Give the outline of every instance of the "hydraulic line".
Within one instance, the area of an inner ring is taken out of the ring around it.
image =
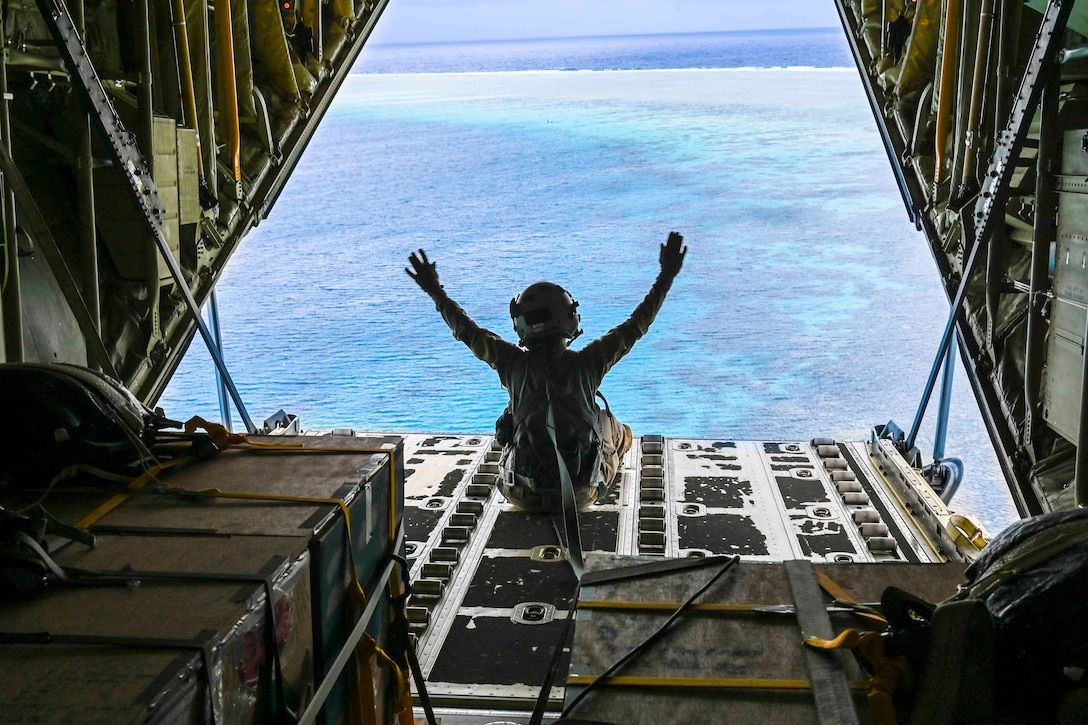
[[[136,22],[139,28],[136,52],[139,73],[137,87],[137,145],[143,156],[150,176],[155,178],[154,119],[151,49],[150,0],[137,0],[136,5]],[[152,324],[150,344],[162,340],[162,330],[160,315],[160,275],[159,254],[154,243],[148,243],[144,249],[144,281],[147,288],[147,300]]]
[[[954,89],[957,72],[963,0],[948,0],[944,28],[944,42],[942,56],[936,127],[935,147],[936,159],[933,182],[934,192],[943,179],[943,169],[946,159],[945,149],[951,129]]]
[[[227,164],[240,197],[241,170],[240,165],[240,137],[239,114],[235,73],[233,34],[230,0],[218,0],[215,9],[216,39],[216,62],[220,127],[227,140],[226,155]]]
[[[94,328],[101,336],[101,321],[95,199],[93,177],[94,167],[89,109],[81,102],[83,113],[77,121],[79,147],[76,159],[76,178],[79,216],[80,280],[83,299]],[[74,25],[80,35],[85,36],[84,0],[73,0],[71,5]]]
[[[16,224],[15,197],[9,181],[5,178],[2,190],[4,237],[4,275],[2,291],[5,356],[5,362],[22,362],[24,358],[23,344],[21,291]],[[11,131],[6,62],[0,62],[0,140],[10,156],[12,152]],[[1,60],[6,60],[7,49],[4,48],[4,56]]]
[[[975,182],[981,118],[986,77],[992,32],[994,7],[996,0],[983,0],[976,48],[965,144],[965,153],[960,183],[960,190],[967,189],[969,184]]]
[[[198,151],[202,144],[196,101],[191,57],[185,13],[184,0],[171,0],[171,7],[175,44],[177,49],[185,122],[196,132]],[[197,165],[198,177],[203,184],[205,177],[203,154],[198,152],[197,157]]]
[[[1041,100],[1041,119],[1035,194],[1035,206],[1025,353],[1024,386],[1027,431],[1029,441],[1034,441],[1043,430],[1041,394],[1042,374],[1044,365],[1047,328],[1044,305],[1046,292],[1050,289],[1049,269],[1050,249],[1056,237],[1057,196],[1054,186],[1053,165],[1059,139],[1058,119],[1059,81],[1056,77],[1050,80],[1044,88]]]

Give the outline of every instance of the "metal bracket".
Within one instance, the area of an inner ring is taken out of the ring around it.
[[[103,372],[114,378],[118,376],[77,284],[55,240],[22,175],[4,146],[0,143],[0,167],[9,188],[22,208],[27,224],[27,229],[36,245],[40,248],[55,277],[83,335],[89,358],[97,362]]]
[[[127,181],[133,200],[141,210],[147,230],[157,246],[198,328],[211,356],[227,387],[238,411],[250,433],[257,432],[215,343],[214,336],[204,321],[188,283],[166,240],[162,224],[165,211],[145,160],[131,134],[126,131],[103,87],[89,56],[65,6],[55,0],[35,0],[63,58],[66,66],[87,105],[88,112],[106,142],[116,168]]]
[[[952,302],[947,323],[917,412],[906,442],[909,449],[914,445],[927,407],[933,392],[941,361],[946,354],[965,298],[969,283],[980,257],[979,250],[986,247],[998,224],[1004,224],[1004,208],[1010,193],[1009,188],[1017,159],[1050,72],[1056,68],[1058,44],[1073,6],[1072,0],[1050,0],[1045,13],[1006,127],[999,135],[980,196],[975,208],[976,234],[955,296]]]

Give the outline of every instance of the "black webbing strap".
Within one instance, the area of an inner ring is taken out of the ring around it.
[[[547,395],[547,413],[546,424],[548,435],[553,446],[560,476],[563,512],[561,520],[558,515],[552,514],[551,521],[561,544],[565,547],[568,560],[577,579],[581,580],[584,573],[584,566],[578,521],[576,499],[572,481],[565,461],[561,453],[556,432],[554,410],[549,386],[545,380],[545,388]],[[553,651],[552,659],[530,720],[530,725],[540,725],[545,711],[555,677],[558,671],[564,648],[569,639],[575,614],[575,606],[578,596],[577,586],[569,605],[566,623]]]
[[[568,606],[567,619],[554,650],[550,664],[536,701],[529,725],[541,725],[547,706],[555,679],[558,672],[564,649],[570,641],[579,597],[580,586],[575,589]]]
[[[728,556],[714,556],[710,557],[663,560],[636,565],[585,573],[581,578],[570,605],[566,623],[554,650],[550,666],[539,694],[529,725],[541,725],[546,709],[555,677],[557,675],[564,648],[569,642],[582,587],[639,578],[654,576],[733,562],[736,557]]]
[[[819,651],[811,647],[803,647],[804,659],[811,683],[819,722],[823,725],[857,725],[858,721],[849,684],[839,655],[835,652]],[[821,589],[811,562],[807,560],[793,560],[784,562],[785,574],[796,610],[796,615],[803,640],[813,636],[831,640],[835,635],[826,608]]]
[[[583,587],[639,578],[669,574],[681,571],[723,564],[733,559],[733,556],[723,556],[722,555],[698,558],[666,559],[634,565],[602,570],[586,573],[582,578],[580,583]]]
[[[428,725],[439,725],[434,714],[426,684],[410,635],[410,629],[405,607],[412,592],[410,573],[411,567],[407,559],[398,554],[394,553],[389,556],[400,565],[399,570],[402,587],[401,593],[395,596],[388,595],[395,617],[395,621],[401,641],[400,646],[404,650],[407,667],[415,681],[420,704],[424,711]],[[398,541],[403,526],[398,526]]]
[[[545,380],[545,387],[547,395],[547,412],[546,425],[549,438],[553,446],[557,462],[561,485],[562,511],[562,530],[556,527],[562,543],[567,551],[567,556],[576,577],[580,580],[584,572],[584,564],[579,530],[577,504],[572,480],[565,461],[561,453],[556,432],[554,409],[550,388]],[[556,516],[552,515],[553,526],[556,525]]]
[[[412,674],[415,679],[417,687],[417,693],[426,717],[428,725],[438,725],[438,721],[433,711],[432,705],[425,684],[425,679],[414,648],[409,641],[405,649],[407,658]]]

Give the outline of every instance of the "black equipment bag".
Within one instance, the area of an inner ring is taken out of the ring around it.
[[[929,604],[893,586],[882,594],[882,610],[890,625],[884,637],[888,656],[906,656],[919,679],[913,722],[985,722],[996,712],[1037,715],[1040,721],[1052,721],[1065,696],[1088,682],[1088,620],[1088,509],[1072,509],[1042,515],[1016,522],[997,536],[965,571],[966,582],[955,596],[940,605]]]
[[[0,488],[38,487],[47,485],[61,471],[78,464],[121,472],[144,455],[158,427],[177,425],[158,417],[115,380],[91,370],[68,364],[20,364],[0,364],[0,394],[5,414],[0,421],[0,436],[6,453],[0,459]]]
[[[1066,668],[1088,669],[1088,509],[1079,508],[1045,514],[1020,521],[1007,528],[990,543],[965,573],[968,584],[959,598],[983,600],[993,622],[996,653],[995,674],[998,693],[1014,691],[1042,695],[1067,687]]]

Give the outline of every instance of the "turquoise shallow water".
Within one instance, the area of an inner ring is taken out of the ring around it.
[[[569,288],[581,304],[586,342],[626,319],[657,273],[657,248],[672,228],[686,234],[689,258],[650,334],[607,377],[603,390],[616,413],[639,433],[780,439],[863,438],[874,423],[911,422],[947,310],[924,239],[907,220],[854,70],[667,70],[353,75],[349,78],[270,217],[243,244],[218,287],[227,358],[252,415],[259,420],[281,407],[300,416],[306,427],[352,426],[364,430],[487,432],[506,401],[494,373],[452,338],[431,304],[402,271],[410,250],[425,247],[437,264],[446,288],[481,324],[510,337],[507,303],[522,287],[545,277]],[[963,375],[959,377],[947,452],[965,459],[969,476],[955,504],[998,530],[1015,515]],[[161,402],[169,414],[217,416],[212,368],[198,342],[191,349]]]

